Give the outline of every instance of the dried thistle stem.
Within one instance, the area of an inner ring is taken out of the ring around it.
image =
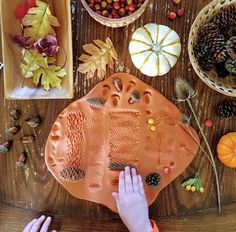
[[[210,147],[206,137],[203,131],[199,121],[192,105],[191,101],[188,99],[186,99],[187,103],[191,110],[198,127],[208,149],[211,161],[211,164],[213,168],[215,176],[216,188],[217,188],[217,192],[218,210],[220,214],[221,212],[221,205],[220,188],[219,179],[218,174],[215,163],[213,155]]]

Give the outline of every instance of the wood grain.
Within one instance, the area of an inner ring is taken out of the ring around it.
[[[144,14],[136,21],[127,27],[118,29],[107,28],[94,21],[82,7],[80,1],[72,0],[72,26],[74,69],[74,83],[75,95],[74,100],[84,96],[99,81],[95,78],[90,81],[76,71],[79,63],[78,58],[82,53],[82,45],[96,39],[104,39],[109,36],[113,42],[119,54],[119,58],[129,70],[131,74],[135,75],[157,89],[171,101],[175,97],[173,88],[174,78],[180,76],[189,80],[199,93],[194,102],[194,106],[197,110],[198,117],[202,124],[206,118],[211,118],[214,123],[214,127],[204,129],[215,155],[217,142],[223,134],[232,131],[236,131],[236,118],[226,119],[220,119],[215,112],[215,107],[221,100],[230,99],[212,90],[203,83],[194,72],[189,62],[187,51],[187,43],[190,27],[198,12],[211,0],[202,0],[194,1],[182,0],[182,6],[185,10],[185,16],[172,22],[166,18],[166,10],[174,8],[170,0],[151,0],[150,4]],[[14,107],[18,107],[22,113],[20,124],[24,130],[14,137],[14,143],[10,152],[5,155],[0,155],[0,201],[20,208],[46,212],[67,217],[75,217],[79,220],[87,219],[95,221],[103,219],[106,223],[110,220],[118,220],[118,216],[103,206],[74,198],[61,187],[47,170],[44,160],[44,147],[52,124],[58,115],[72,100],[47,100],[9,101],[4,99],[3,88],[3,77],[1,73],[0,86],[0,143],[10,138],[4,132],[5,128],[11,125],[9,114]],[[160,227],[165,231],[171,231],[170,227],[177,228],[181,231],[189,231],[189,227],[183,224],[194,216],[198,218],[199,213],[210,208],[216,208],[216,199],[213,172],[205,156],[200,151],[198,155],[184,173],[161,192],[157,200],[150,208],[150,216],[155,219],[166,217]],[[177,31],[181,38],[183,49],[181,56],[177,64],[165,77],[155,78],[144,77],[132,64],[128,51],[128,45],[133,31],[142,25],[150,22],[154,22],[166,25]],[[236,193],[236,170],[224,167],[215,156],[220,177],[222,198],[223,205],[229,205],[230,209],[235,209]],[[36,142],[27,147],[30,154],[25,167],[17,168],[15,164],[17,157],[24,149],[18,139],[24,134],[36,134]],[[205,194],[191,193],[184,190],[180,185],[183,180],[194,174],[199,172],[206,190]],[[44,120],[41,126],[33,131],[22,121],[30,116],[40,114]],[[212,214],[211,231],[215,231],[214,219],[218,223],[219,218],[216,214]],[[195,221],[195,231],[200,231],[203,227],[199,221]],[[190,112],[184,105],[180,104],[180,109],[190,116]],[[224,217],[236,223],[229,213]],[[116,231],[122,231],[123,227],[118,223]],[[168,219],[168,216],[176,216],[177,220]],[[222,231],[230,231],[230,222],[227,230],[222,227]],[[187,219],[182,221],[178,221],[179,216]],[[193,120],[192,124],[196,129],[196,125]],[[208,227],[207,220],[204,225]],[[111,69],[108,74],[113,73]],[[181,223],[182,227],[177,226]]]

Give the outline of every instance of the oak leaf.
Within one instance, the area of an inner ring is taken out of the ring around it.
[[[56,35],[55,31],[53,27],[57,27],[60,26],[60,25],[56,17],[52,15],[48,4],[39,0],[36,1],[37,7],[29,8],[28,12],[22,20],[22,23],[25,28],[24,31],[24,36],[29,37],[30,37],[32,41],[36,41],[41,38],[42,38],[47,35]]]
[[[32,73],[36,70],[39,69],[40,66],[47,66],[47,58],[44,57],[40,54],[33,50],[29,50],[23,49],[22,52],[23,59],[24,63],[20,63],[22,64],[20,65],[22,74],[25,78],[28,78],[33,77],[34,74]]]
[[[113,59],[117,60],[118,58],[117,53],[112,42],[109,37],[108,39],[107,37],[106,42],[104,42],[100,40],[94,40],[94,43],[86,44],[83,47],[84,51],[88,54],[82,54],[79,59],[81,61],[85,63],[80,64],[78,70],[78,71],[82,73],[86,73],[88,79],[93,78],[95,74],[96,70],[97,71],[97,75],[99,79],[103,79],[106,74],[106,68],[107,64],[110,68],[113,68],[113,63],[114,65]]]
[[[41,84],[42,86],[43,84],[44,89],[48,91],[51,88],[49,87],[57,88],[61,89],[61,82],[62,82],[61,78],[65,76],[66,74],[65,70],[58,66],[54,65],[47,65],[49,66],[41,67],[40,65],[39,69],[35,70],[34,72],[33,81],[35,85]]]

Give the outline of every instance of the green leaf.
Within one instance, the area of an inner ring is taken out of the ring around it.
[[[50,66],[41,67],[34,72],[33,80],[34,84],[38,85],[40,82],[44,87],[44,89],[48,91],[50,87],[55,87],[60,89],[61,87],[61,82],[62,82],[61,78],[65,76],[66,74],[65,70],[58,66],[54,65],[50,65]]]
[[[34,42],[37,40],[47,35],[56,35],[55,31],[54,31],[53,27],[57,27],[60,26],[60,25],[56,17],[52,15],[48,4],[44,2],[37,0],[37,7],[30,8],[27,14],[22,20],[22,24],[26,27],[24,30],[24,36],[29,37],[32,39],[30,40]]]
[[[199,191],[202,186],[202,185],[201,181],[198,177],[194,183],[194,187],[195,186],[197,191]]]
[[[37,70],[41,66],[47,66],[47,59],[40,54],[33,50],[28,50],[24,49],[22,52],[23,60],[25,62],[20,65],[22,74],[25,78],[29,78],[33,76],[33,72]]]
[[[188,185],[192,185],[191,186],[195,184],[193,183],[195,183],[197,179],[195,178],[191,178],[187,181],[182,183],[181,186],[184,187]]]

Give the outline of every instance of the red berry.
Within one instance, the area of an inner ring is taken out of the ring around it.
[[[170,11],[170,13],[169,11],[167,15],[168,19],[173,20],[175,20],[177,16],[175,12]]]
[[[206,119],[204,123],[206,127],[212,127],[213,125],[213,121],[210,119]]]
[[[130,11],[134,11],[136,7],[134,4],[129,4],[128,7],[129,12]]]
[[[179,8],[177,11],[177,15],[180,17],[182,17],[184,14],[184,9],[183,8]]]

